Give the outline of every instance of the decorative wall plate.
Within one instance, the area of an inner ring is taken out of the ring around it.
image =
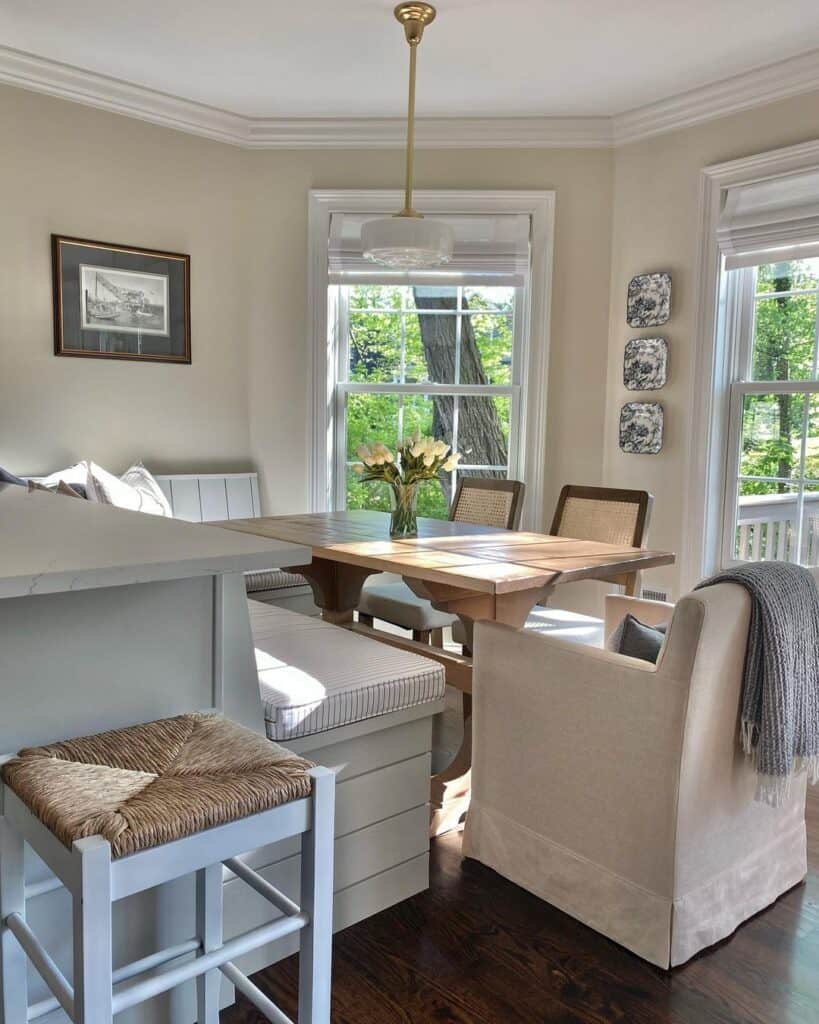
[[[663,444],[664,412],[661,404],[654,402],[629,402],[621,408],[619,431],[619,439],[620,447],[623,452],[635,454],[656,454],[661,451]]]
[[[667,273],[653,273],[636,276],[629,282],[627,300],[627,322],[630,327],[651,327],[666,323],[670,316],[671,292],[671,275]]]
[[[668,346],[665,338],[635,338],[628,341],[625,346],[623,380],[625,388],[632,391],[657,390],[664,387],[667,382]]]

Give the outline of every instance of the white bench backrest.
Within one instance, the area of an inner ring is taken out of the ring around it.
[[[225,474],[203,474],[157,475],[156,479],[170,503],[174,517],[193,522],[198,522],[259,517],[260,513],[257,473],[229,473]]]

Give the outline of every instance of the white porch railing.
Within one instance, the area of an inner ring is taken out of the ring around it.
[[[816,566],[819,562],[819,493],[804,495],[802,527],[801,558],[796,558],[795,548],[798,536],[798,503],[796,495],[786,494],[740,496],[736,536],[735,557],[740,560],[771,560],[798,561],[805,565]]]

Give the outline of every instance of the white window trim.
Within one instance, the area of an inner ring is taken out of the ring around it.
[[[730,289],[721,289],[722,257],[717,244],[716,232],[725,192],[728,188],[819,166],[819,140],[703,168],[700,179],[699,244],[695,272],[696,333],[689,380],[688,416],[691,429],[688,434],[686,503],[680,567],[682,593],[719,568],[724,532],[729,436],[731,383],[734,378],[736,354],[731,343],[737,328],[731,319],[739,315],[738,304],[730,300]]]
[[[726,280],[726,314],[725,337],[734,354],[730,382],[728,438],[726,457],[725,497],[723,511],[723,525],[719,563],[725,567],[744,564],[734,555],[738,513],[744,399],[749,395],[798,394],[807,396],[819,394],[819,379],[777,381],[754,380],[751,372],[757,290],[755,268],[750,266],[732,272]],[[792,480],[796,502],[796,540],[793,549],[801,559],[803,548],[804,504],[805,500],[804,475],[805,449],[801,455],[799,475]],[[762,555],[759,534],[755,531],[753,539],[753,559]],[[819,318],[815,326],[814,359],[819,349]],[[802,430],[807,431],[808,406],[806,398]],[[817,289],[809,289],[812,294],[817,295]],[[769,551],[764,557],[772,557]],[[776,557],[785,557],[781,552]]]
[[[546,474],[546,431],[555,191],[457,190],[422,190],[415,193],[417,207],[429,214],[525,214],[531,218],[531,267],[528,294],[529,309],[523,311],[530,328],[522,343],[522,378],[520,420],[525,438],[523,454],[518,453],[517,463],[526,486],[522,523],[527,529],[544,529],[543,493]],[[333,509],[332,478],[334,414],[332,404],[338,347],[334,335],[336,317],[329,307],[327,262],[330,219],[333,213],[389,213],[400,207],[404,194],[398,190],[310,190],[309,197],[308,279],[310,460],[309,499],[311,512],[325,511]]]

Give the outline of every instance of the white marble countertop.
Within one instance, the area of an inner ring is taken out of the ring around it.
[[[0,598],[64,592],[297,565],[309,563],[312,552],[303,546],[247,535],[225,529],[144,514],[65,496],[37,491],[31,493],[15,485],[0,485]]]

